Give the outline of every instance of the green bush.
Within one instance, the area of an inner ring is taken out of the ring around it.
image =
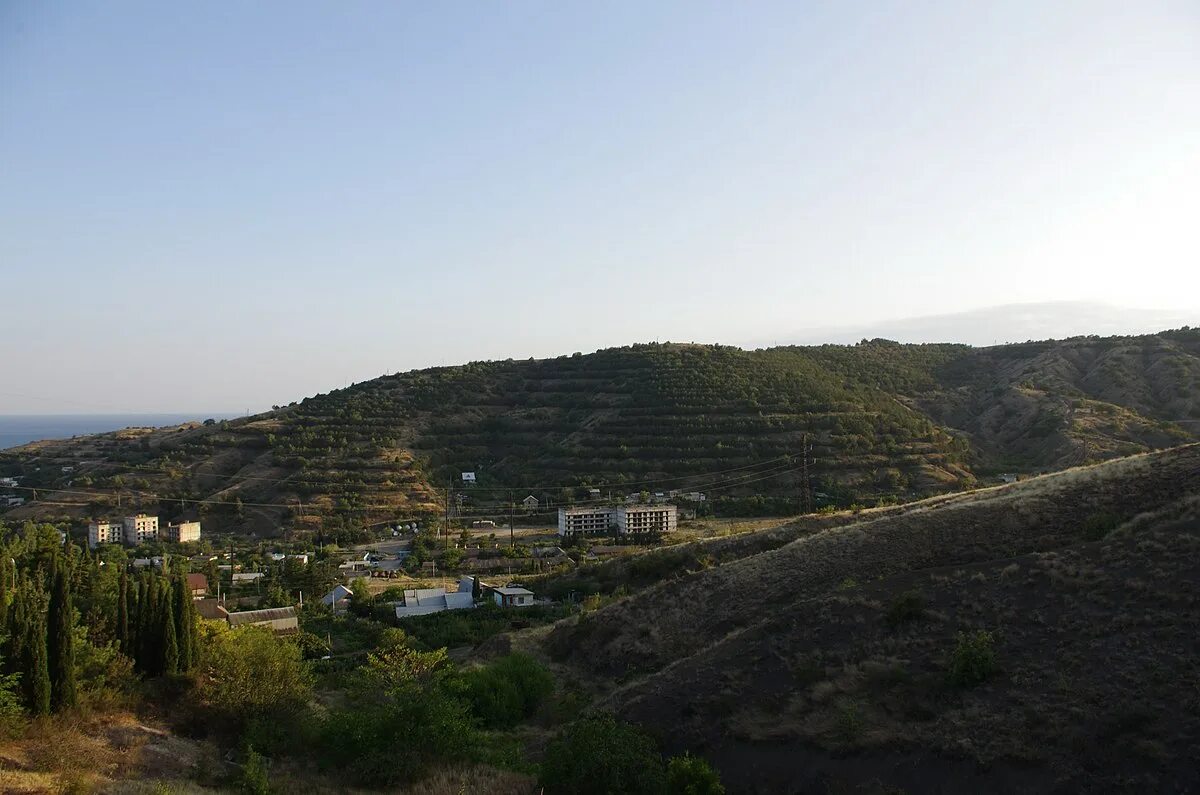
[[[238,790],[248,795],[268,795],[272,790],[269,781],[267,762],[262,755],[251,747],[247,749],[241,772],[237,782]]]
[[[702,758],[685,755],[672,757],[667,763],[667,792],[671,795],[724,795],[725,790],[716,771]]]
[[[925,599],[920,593],[914,590],[909,590],[900,594],[890,605],[886,617],[888,623],[894,626],[919,619],[924,615],[926,607]]]
[[[948,673],[950,684],[961,687],[970,687],[986,681],[996,670],[997,664],[992,632],[978,630],[971,633],[958,632],[956,646],[952,653]]]
[[[500,659],[488,666],[464,672],[461,676],[460,685],[463,694],[482,723],[489,727],[502,727],[531,717],[540,705],[554,691],[554,680],[551,674],[531,657],[517,652]]]
[[[251,626],[229,629],[206,627],[207,641],[204,646],[198,692],[205,705],[222,717],[242,723],[249,718],[296,708],[306,703],[311,692],[311,675],[304,663],[299,646],[288,639],[277,637],[267,628]]]
[[[1095,513],[1088,516],[1083,525],[1083,535],[1087,541],[1097,541],[1104,538],[1120,524],[1118,518],[1108,513]]]
[[[466,703],[454,697],[447,685],[452,672],[445,650],[421,652],[400,646],[368,656],[368,663],[352,675],[345,705],[331,710],[322,727],[315,751],[322,766],[340,769],[355,783],[367,786],[396,785],[413,782],[435,765],[467,758],[476,752],[481,741]]]
[[[571,724],[547,746],[541,773],[541,783],[548,792],[581,795],[661,795],[666,786],[666,770],[652,739],[631,725],[619,722],[608,715],[583,719]]]

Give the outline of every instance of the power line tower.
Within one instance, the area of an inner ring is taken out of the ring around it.
[[[801,460],[800,495],[799,501],[801,513],[813,513],[813,499],[811,483],[810,467],[816,463],[812,456],[812,447],[807,432],[802,436]]]

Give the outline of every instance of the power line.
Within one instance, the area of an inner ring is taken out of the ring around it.
[[[131,489],[83,491],[48,487],[8,486],[4,488],[33,492],[42,491],[52,495],[69,495],[91,498],[106,496],[120,497],[125,494],[152,501],[185,503],[195,505],[224,505],[257,508],[271,508],[294,509],[298,503],[263,503],[211,498],[191,498],[164,496],[154,492]],[[696,486],[697,490],[702,489],[709,491],[732,487],[773,478],[793,469],[790,465],[749,473],[729,479],[720,480]],[[368,505],[364,506],[349,506],[343,510],[360,511],[383,511],[396,510],[396,505]],[[600,498],[596,500],[575,502],[571,505],[580,506],[610,503],[610,499]],[[40,504],[78,507],[79,503],[62,503],[46,500],[36,500]],[[461,515],[489,515],[494,512],[468,512]],[[358,496],[351,493],[325,495],[333,497]]]

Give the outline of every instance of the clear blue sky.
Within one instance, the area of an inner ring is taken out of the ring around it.
[[[1035,301],[1096,301],[1148,309],[1194,310],[1200,294],[1200,4],[1182,2],[810,3],[797,2],[437,3],[393,2],[6,2],[0,4],[0,332],[5,346],[0,412],[257,409],[398,369],[487,358],[540,356],[654,339],[742,342],[787,338],[803,331]]]

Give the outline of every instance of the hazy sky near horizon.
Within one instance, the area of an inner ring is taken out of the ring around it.
[[[812,329],[875,327],[881,320],[948,315],[1029,302],[1083,301],[1182,315],[1200,308],[1200,10],[1196,2],[939,2],[287,3],[9,2],[0,4],[0,337],[4,342],[0,412],[255,410],[395,370],[478,359],[553,355],[654,339],[742,343],[803,338]]]

